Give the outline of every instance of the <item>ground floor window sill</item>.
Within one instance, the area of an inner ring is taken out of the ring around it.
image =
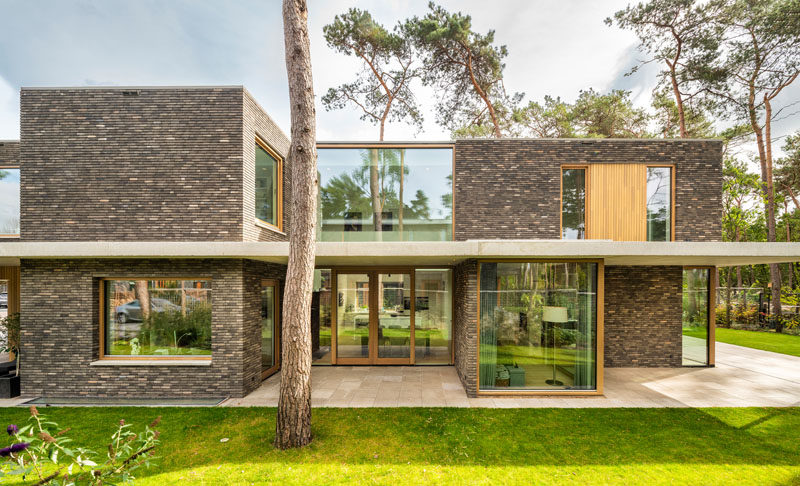
[[[192,359],[174,360],[152,359],[102,359],[90,363],[90,366],[211,366],[211,359]]]

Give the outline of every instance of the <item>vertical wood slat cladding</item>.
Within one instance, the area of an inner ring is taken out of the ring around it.
[[[608,239],[616,241],[646,241],[646,166],[642,164],[595,164],[589,167],[588,182],[588,208],[587,215],[588,239]]]
[[[674,165],[674,241],[722,241],[722,144],[721,140],[607,139],[592,140],[578,139],[464,139],[455,141],[456,148],[454,178],[454,240],[461,241],[476,239],[560,239],[560,179],[562,166],[613,164]]]
[[[0,280],[6,280],[8,284],[8,315],[19,313],[20,309],[20,267],[16,266],[4,266],[0,268]]]

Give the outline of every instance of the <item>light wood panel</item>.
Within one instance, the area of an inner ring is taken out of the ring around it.
[[[591,164],[589,172],[588,183],[588,204],[587,217],[588,239],[608,239],[616,241],[646,241],[646,189],[647,166],[643,164]]]
[[[0,280],[4,280],[8,281],[8,314],[20,313],[20,267],[16,266],[2,266],[0,269]]]

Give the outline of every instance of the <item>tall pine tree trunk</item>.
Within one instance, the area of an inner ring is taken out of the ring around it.
[[[308,14],[306,0],[283,0],[283,12],[286,62],[289,85],[291,116],[291,144],[287,161],[292,177],[291,228],[289,238],[289,256],[283,305],[281,382],[277,417],[275,446],[281,449],[305,446],[311,442],[311,303],[315,257],[315,236],[318,184],[316,155],[316,122],[307,20]]]

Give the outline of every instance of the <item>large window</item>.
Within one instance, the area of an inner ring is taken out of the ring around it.
[[[343,148],[321,147],[318,151],[318,164],[320,176],[320,201],[319,208],[321,223],[316,237],[320,241],[447,241],[452,239],[452,217],[453,211],[452,180],[453,148]]]
[[[562,239],[586,239],[585,225],[586,195],[586,168],[563,168],[562,173]]]
[[[20,169],[16,168],[0,168],[0,237],[18,237],[20,234]]]
[[[212,312],[210,280],[102,280],[103,328],[103,355],[117,357],[199,357],[211,355],[211,328]]]
[[[479,341],[479,391],[536,390],[551,391],[564,390],[595,390],[597,371],[597,285],[598,264],[591,262],[480,263]]]
[[[257,138],[255,146],[255,217],[261,221],[282,230],[282,173],[281,158],[263,142]]]
[[[667,167],[647,167],[647,196],[646,209],[647,217],[647,241],[671,241],[671,168]]]
[[[685,268],[683,272],[682,295],[682,365],[687,366],[704,366],[709,364],[709,352],[710,296],[709,291],[710,287],[710,268]]]
[[[452,271],[448,269],[416,269],[415,277],[415,364],[447,364],[451,363],[452,325]]]

